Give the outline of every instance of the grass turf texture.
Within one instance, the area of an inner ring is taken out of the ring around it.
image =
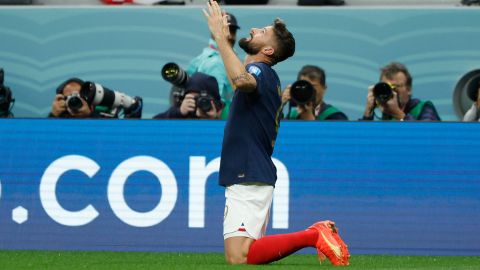
[[[224,263],[223,254],[217,253],[200,254],[186,253],[145,253],[123,252],[71,252],[63,251],[59,252],[53,251],[0,251],[0,269],[67,269],[71,270],[80,269],[180,269],[235,269],[247,269],[251,270],[258,269],[274,270],[278,269],[287,270],[316,269],[332,269],[333,265],[326,261],[320,266],[315,255],[292,255],[282,260],[268,265],[252,266],[248,265],[230,266]],[[353,255],[349,265],[346,269],[448,269],[480,269],[480,257],[454,256],[391,256],[369,255]]]

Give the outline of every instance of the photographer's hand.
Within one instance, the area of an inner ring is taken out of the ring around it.
[[[399,105],[397,92],[393,91],[393,97],[388,100],[387,102],[382,104],[378,103],[378,106],[384,114],[387,114],[398,120],[402,120],[404,119],[406,115],[400,107]]]
[[[55,117],[59,117],[62,113],[66,111],[66,107],[65,96],[61,94],[57,94],[54,99],[52,103],[52,105],[51,114]]]
[[[364,114],[364,118],[369,118],[373,117],[373,112],[375,108],[375,99],[373,93],[373,91],[374,85],[372,85],[368,87],[368,91],[366,105]]]
[[[298,104],[297,109],[299,116],[298,118],[302,120],[315,120],[313,102],[309,102],[309,103],[303,105],[299,105]]]
[[[190,113],[195,111],[196,110],[196,106],[195,95],[191,94],[193,93],[188,93],[190,94],[185,95],[180,107],[180,111],[183,116],[187,116]]]

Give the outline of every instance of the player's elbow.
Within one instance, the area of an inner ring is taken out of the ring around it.
[[[255,91],[257,85],[247,81],[238,81],[234,83],[234,89],[239,90],[243,92],[251,92]]]
[[[257,82],[255,78],[250,74],[246,72],[244,72],[236,76],[234,76],[231,80],[235,90],[239,90],[243,92],[254,92],[257,86]]]

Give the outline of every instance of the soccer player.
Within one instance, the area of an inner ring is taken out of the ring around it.
[[[261,28],[252,28],[249,37],[240,39],[239,45],[247,54],[244,65],[236,55],[228,42],[229,32],[227,18],[216,1],[209,0],[206,10],[203,10],[213,37],[217,43],[227,73],[234,86],[235,91],[225,129],[221,157],[219,184],[226,187],[225,195],[226,199],[224,225],[225,260],[231,264],[266,264],[280,259],[305,247],[316,247],[321,260],[327,257],[334,265],[348,265],[349,254],[346,246],[339,236],[332,221],[317,222],[304,231],[280,235],[264,236],[266,228],[276,180],[276,169],[271,159],[278,130],[281,108],[281,90],[279,78],[271,66],[292,56],[295,50],[295,39],[280,19],[276,19],[272,25]]]

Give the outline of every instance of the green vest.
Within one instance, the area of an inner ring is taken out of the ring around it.
[[[414,108],[408,113],[411,115],[417,120],[418,120],[422,112],[425,105],[427,104],[431,106],[437,115],[438,117],[438,114],[432,102],[430,101],[421,101],[415,105]]]
[[[332,115],[341,111],[339,110],[333,106],[331,106],[327,108],[317,116],[316,120],[325,120]]]

